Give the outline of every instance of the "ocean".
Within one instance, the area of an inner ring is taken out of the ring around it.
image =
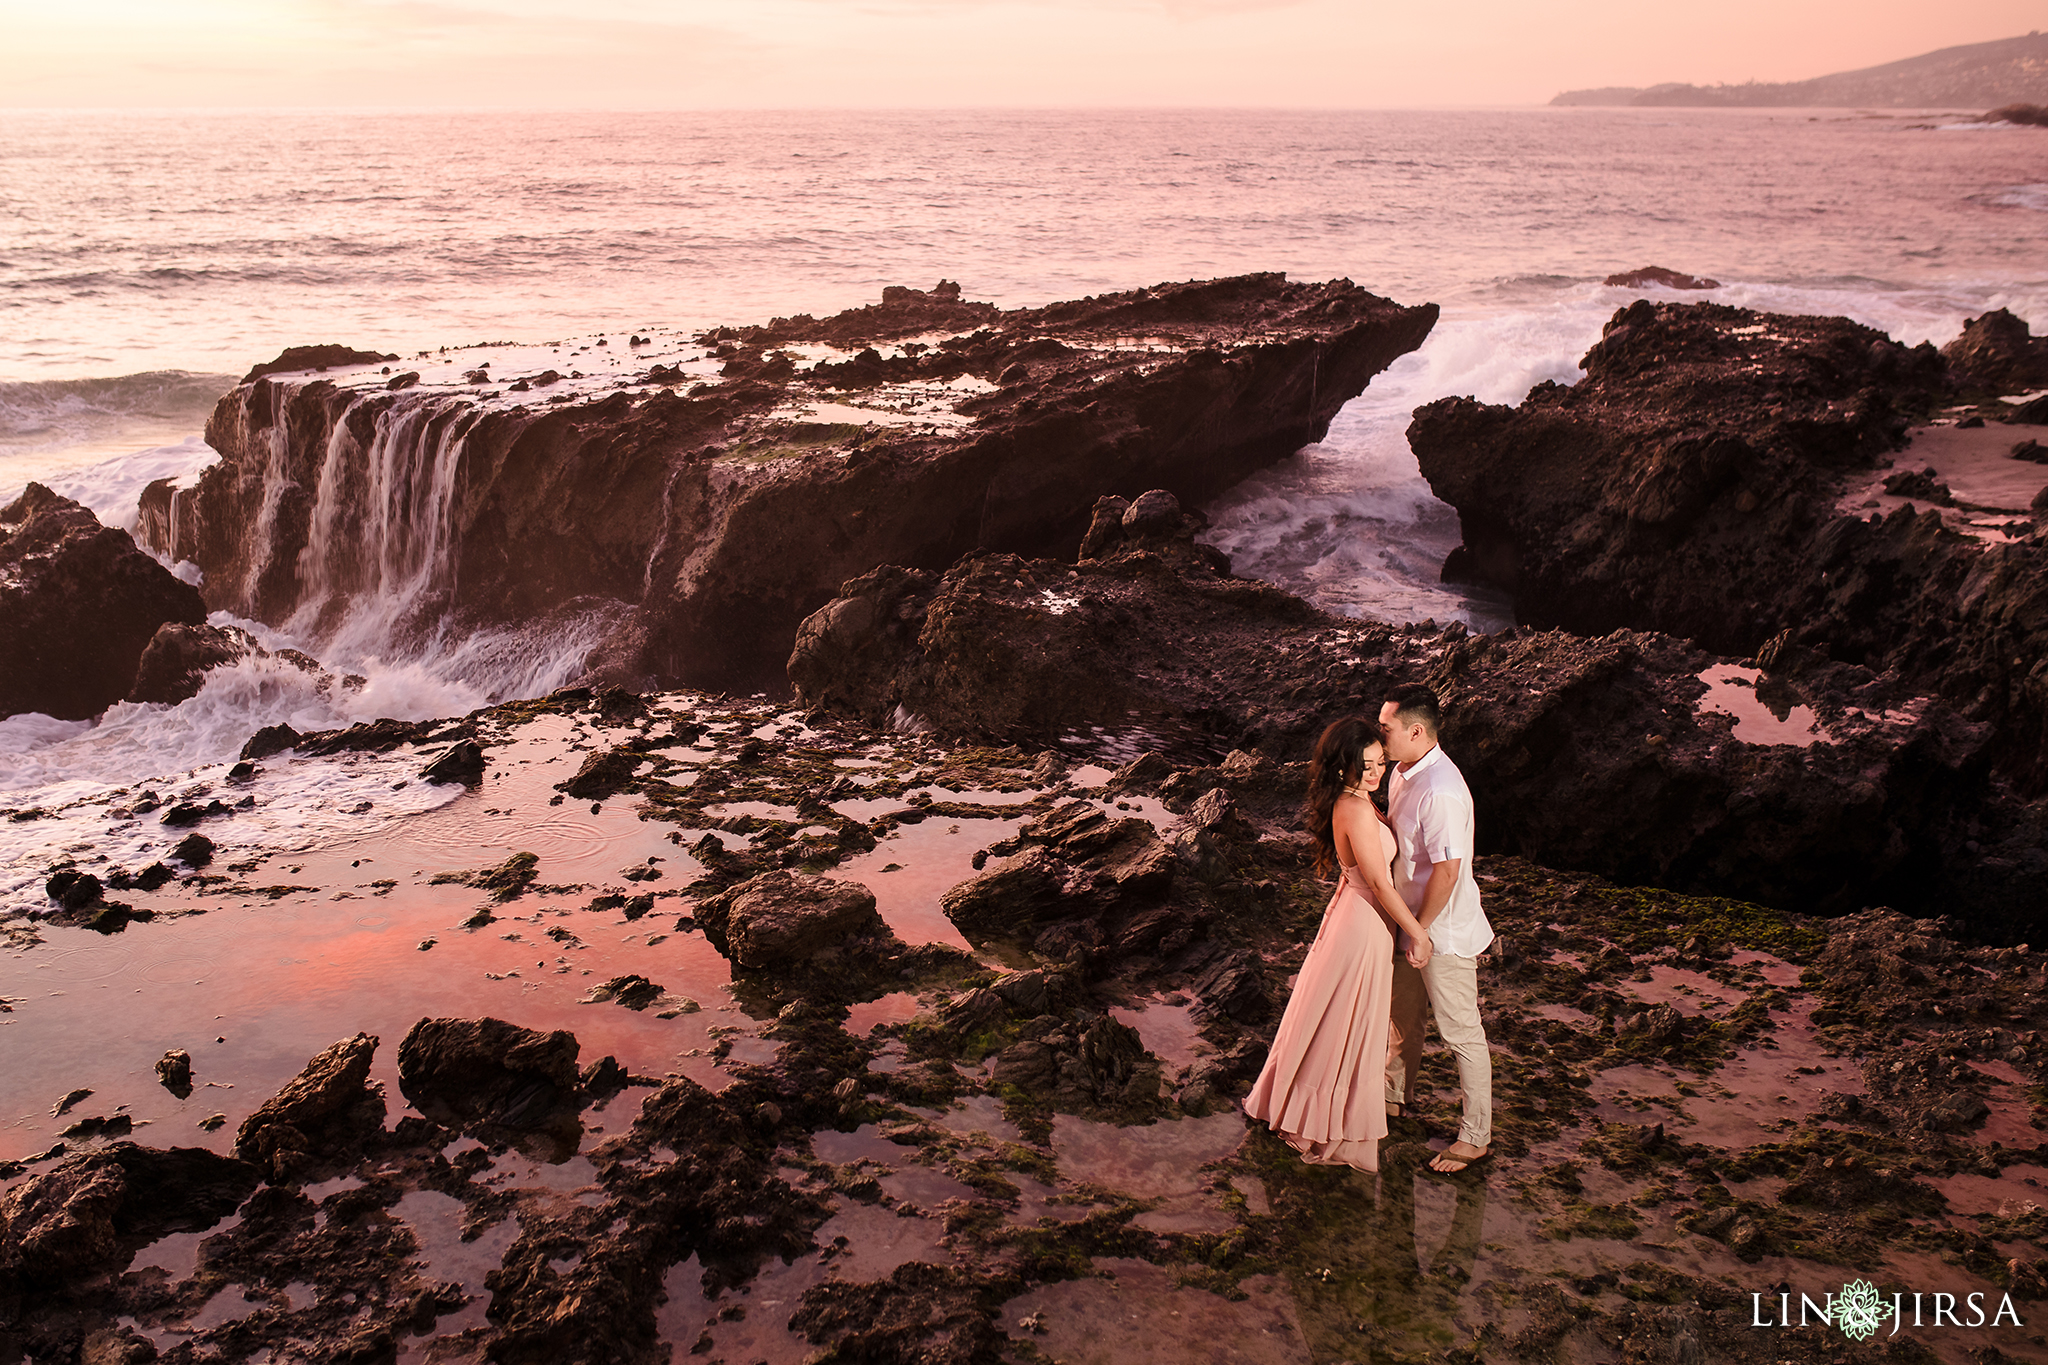
[[[640,328],[746,323],[873,303],[886,285],[958,280],[968,296],[1014,307],[1171,280],[1278,269],[1303,280],[1343,276],[1402,302],[1442,305],[1439,328],[1344,410],[1327,437],[1205,509],[1234,565],[1346,614],[1504,625],[1508,607],[1437,580],[1458,526],[1421,480],[1403,434],[1414,406],[1451,393],[1514,403],[1537,381],[1576,379],[1578,360],[1613,311],[1644,292],[1603,286],[1606,274],[1655,263],[1722,282],[1701,298],[1769,310],[1845,314],[1911,343],[1949,340],[1967,317],[2004,306],[2048,330],[2048,134],[1943,113],[1543,109],[1446,112],[1131,112],[673,113],[0,111],[0,502],[39,479],[127,526],[144,483],[205,467],[205,414],[241,372],[290,345],[331,341],[391,351]],[[322,694],[297,670],[252,662],[216,672],[200,696],[177,707],[117,705],[96,723],[18,716],[0,722],[0,805],[58,809],[98,791],[199,772],[229,760],[254,728],[284,720],[307,730],[372,718],[445,715],[561,685],[577,668],[575,640],[537,635],[451,641],[405,654],[370,638],[300,640],[242,622],[273,646],[294,645],[370,680],[362,692]],[[308,791],[260,836],[286,845],[356,834],[405,810],[351,816],[353,793]],[[35,901],[64,822],[0,823],[0,903]]]

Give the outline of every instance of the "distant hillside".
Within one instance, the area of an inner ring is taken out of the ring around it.
[[[1824,107],[1959,107],[1979,110],[2014,102],[2048,103],[2048,36],[2035,31],[2022,37],[1953,47],[1879,66],[1796,82],[1705,86],[1670,83],[1645,88],[1613,87],[1565,92],[1553,98],[1551,105],[1739,107],[1819,106]]]

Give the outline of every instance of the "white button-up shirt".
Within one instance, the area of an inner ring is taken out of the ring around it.
[[[1420,914],[1431,864],[1458,860],[1459,874],[1449,901],[1429,927],[1434,951],[1461,957],[1476,957],[1488,947],[1495,936],[1483,911],[1473,868],[1475,829],[1474,803],[1461,773],[1438,744],[1404,771],[1396,766],[1389,789],[1389,819],[1400,847],[1394,862],[1394,886],[1410,908]]]

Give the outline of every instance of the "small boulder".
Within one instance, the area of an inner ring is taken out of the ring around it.
[[[2026,391],[2048,383],[2048,338],[2034,338],[2026,321],[2002,307],[1965,322],[1961,334],[1942,349],[1952,382],[1963,393],[2000,394]]]
[[[486,759],[482,748],[473,740],[463,740],[442,751],[419,773],[422,778],[431,783],[458,783],[467,787],[474,787],[480,784],[486,767]]]
[[[132,702],[174,704],[195,697],[201,688],[206,672],[244,657],[253,647],[254,641],[240,631],[203,624],[167,622],[159,627],[142,653],[127,699]]]
[[[856,883],[778,870],[758,875],[701,904],[694,916],[710,942],[740,970],[765,970],[802,963],[839,950],[850,940],[893,937],[878,913],[873,893]]]
[[[155,1071],[165,1088],[182,1099],[189,1096],[193,1089],[191,1057],[183,1048],[167,1051],[155,1065]]]
[[[382,1128],[384,1105],[380,1090],[366,1083],[378,1038],[361,1033],[337,1042],[312,1059],[299,1075],[264,1103],[239,1126],[235,1143],[236,1155],[269,1168],[278,1179],[289,1178],[295,1166],[312,1155],[336,1156],[359,1144],[364,1137]]]
[[[95,875],[72,869],[63,869],[53,874],[46,882],[46,894],[68,911],[78,911],[102,902],[104,885]]]
[[[258,760],[296,747],[302,737],[300,733],[288,724],[282,723],[261,728],[247,741],[238,755],[242,760]]]
[[[575,1035],[559,1029],[542,1034],[495,1018],[443,1019],[418,1020],[400,1044],[398,1062],[401,1093],[424,1114],[438,1122],[464,1127],[492,1125],[518,1129],[540,1129],[576,1112],[580,1079],[577,1066],[579,1045]]]
[[[601,985],[592,988],[583,998],[583,1003],[614,1002],[634,1011],[641,1011],[662,998],[664,987],[638,974],[629,974],[611,978]]]
[[[195,869],[211,864],[216,847],[212,840],[195,832],[185,836],[172,850],[171,857]]]
[[[642,756],[623,746],[588,756],[573,777],[555,786],[576,800],[602,800],[615,794],[631,782],[635,769],[642,761]]]

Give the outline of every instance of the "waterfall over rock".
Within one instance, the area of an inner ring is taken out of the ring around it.
[[[505,674],[504,649],[576,650],[556,671],[612,682],[778,690],[797,624],[848,579],[885,562],[938,566],[980,548],[1038,554],[1077,547],[1096,497],[1162,487],[1195,504],[1322,436],[1339,408],[1430,332],[1435,306],[1404,307],[1343,281],[1308,285],[1257,275],[1153,288],[1013,313],[959,298],[958,286],[889,290],[884,303],[828,318],[636,340],[630,356],[599,338],[534,347],[473,347],[402,385],[368,362],[317,373],[262,373],[221,400],[206,433],[223,458],[188,491],[152,486],[140,524],[158,554],[201,567],[208,607],[286,628],[317,651],[437,659],[494,639],[473,663]]]

